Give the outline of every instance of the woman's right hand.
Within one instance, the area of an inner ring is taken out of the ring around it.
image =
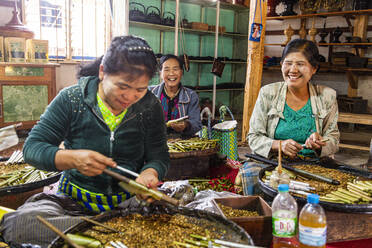
[[[282,151],[283,153],[291,158],[292,158],[296,157],[297,153],[304,148],[301,145],[295,141],[291,139],[286,139],[288,140],[284,140],[280,141],[282,142],[281,148],[282,146]],[[277,151],[279,148],[279,140],[275,140],[275,147]]]
[[[107,167],[116,167],[116,162],[112,160],[112,158],[107,157],[97,152],[90,150],[80,149],[82,150],[59,150],[56,154],[55,160],[56,168],[60,170],[76,169],[84,175],[89,176],[96,176],[102,174],[103,170]]]

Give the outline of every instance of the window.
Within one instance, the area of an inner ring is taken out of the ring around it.
[[[109,43],[110,39],[110,8],[108,0],[25,0],[25,22],[30,29],[35,33],[35,39],[49,40],[49,59],[62,60],[92,60],[104,54]]]

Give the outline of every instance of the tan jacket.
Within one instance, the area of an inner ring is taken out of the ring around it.
[[[274,142],[274,134],[280,118],[284,118],[283,114],[287,91],[287,84],[284,82],[277,82],[262,87],[255,105],[250,121],[250,129],[247,137],[249,145],[253,152],[265,157],[269,157],[273,140]],[[338,116],[338,108],[335,90],[328,87],[309,83],[309,88],[312,111],[314,115],[317,131],[323,138],[328,138],[329,140],[322,149],[320,156],[328,156],[338,152],[339,138],[340,136],[337,124]]]

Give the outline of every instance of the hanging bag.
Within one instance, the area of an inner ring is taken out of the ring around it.
[[[224,61],[218,57],[219,58],[214,58],[212,67],[211,72],[213,74],[221,78],[222,76],[223,71],[225,66],[225,63],[223,63],[227,60],[224,58],[223,59]],[[222,45],[221,48],[222,52],[222,56],[224,56],[224,51],[223,38],[221,38]]]
[[[225,63],[224,63],[220,60],[218,58],[214,58],[214,59],[211,72],[215,75],[219,77],[221,77],[225,66]]]
[[[228,159],[237,160],[238,156],[237,141],[237,123],[228,107],[223,105],[219,108],[221,122],[213,126],[212,131],[212,139],[219,139],[218,143],[220,148],[220,153],[221,153],[227,156]],[[233,120],[226,121],[223,119],[227,111],[230,115]]]

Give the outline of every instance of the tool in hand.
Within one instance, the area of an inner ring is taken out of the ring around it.
[[[39,221],[50,229],[54,232],[59,236],[65,240],[68,244],[75,248],[83,248],[82,246],[78,245],[69,238],[69,237],[59,230],[53,225],[42,217],[38,215],[36,217]]]
[[[120,166],[116,166],[116,168],[122,171],[135,177],[135,178],[139,177],[139,174],[137,173],[127,169]]]
[[[171,126],[171,124],[179,122],[185,120],[189,118],[189,116],[185,116],[180,118],[172,120],[171,120],[166,123],[166,126],[169,127]]]
[[[133,194],[137,194],[149,196],[155,199],[156,200],[163,201],[171,204],[175,206],[179,206],[179,201],[162,193],[162,192],[152,189],[150,189],[145,186],[117,173],[113,171],[108,169],[104,169],[103,172],[115,178],[120,181],[119,184],[120,187]]]
[[[321,140],[321,142],[326,142],[330,139],[328,138],[324,138],[326,139]],[[300,145],[304,148],[306,148],[306,144],[304,144]]]

